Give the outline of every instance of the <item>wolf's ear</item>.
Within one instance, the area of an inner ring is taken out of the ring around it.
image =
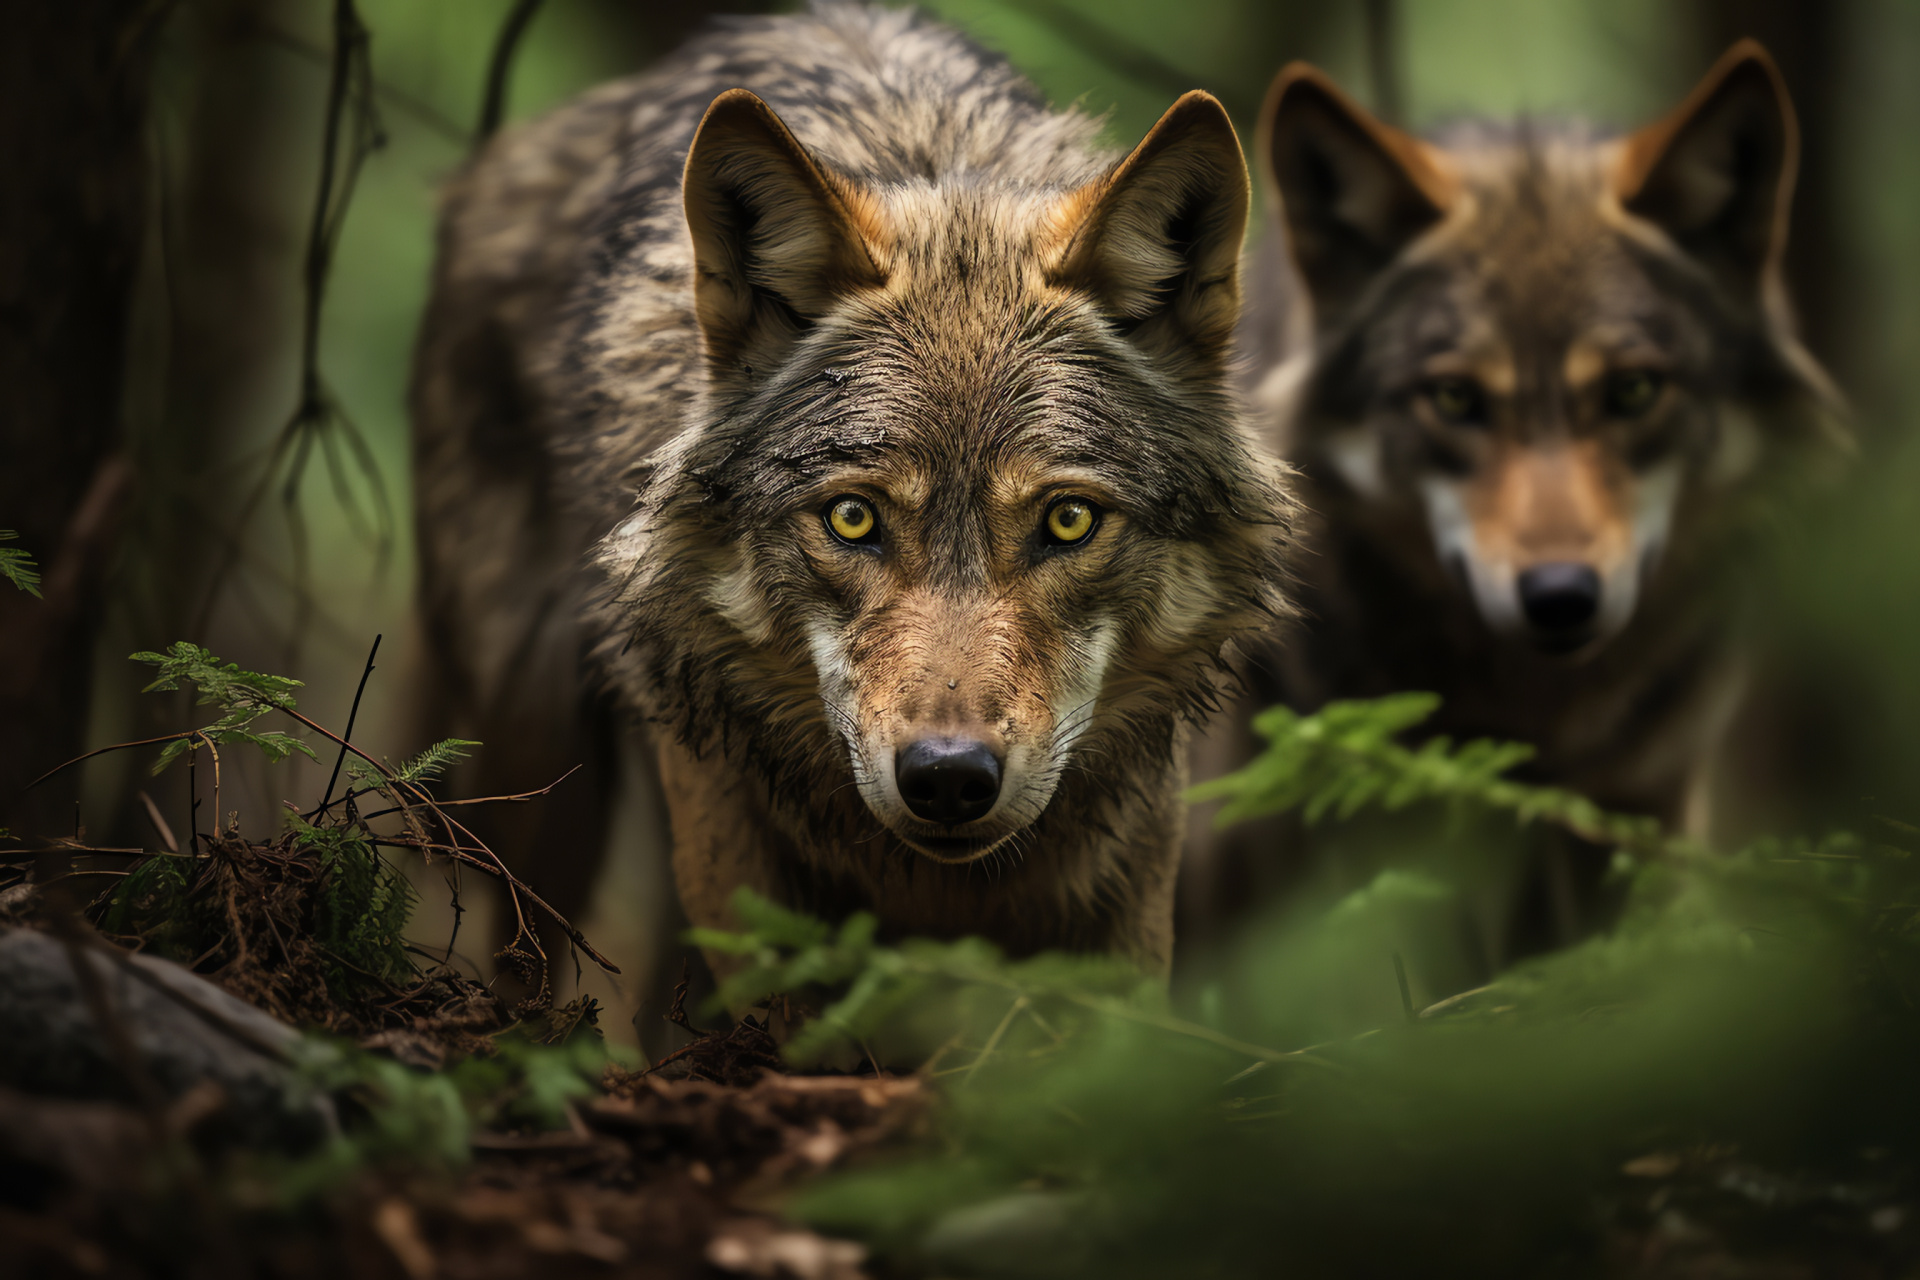
[[[871,201],[850,184],[819,166],[764,101],[744,89],[733,89],[716,98],[701,121],[688,156],[683,179],[684,208],[694,248],[696,311],[711,372],[726,381],[748,380],[776,364],[800,333],[848,292],[883,285],[886,276],[874,259],[877,222]]]
[[[1051,274],[1056,284],[1093,293],[1118,319],[1134,341],[1157,355],[1197,360],[1210,369],[1225,358],[1240,309],[1239,262],[1250,196],[1244,157],[1225,109],[1212,95],[1196,90],[1180,97],[1129,156],[1106,175],[1066,196],[1056,213],[1065,241]]]
[[[1624,140],[1613,175],[1614,191],[1625,210],[1657,224],[1679,245],[1741,293],[1757,289],[1784,249],[1798,154],[1798,130],[1792,106],[1778,68],[1762,46],[1749,38],[1729,49],[1673,113]]]
[[[1313,298],[1317,322],[1323,323],[1344,309],[1409,242],[1443,218],[1455,199],[1458,185],[1437,151],[1419,140],[1374,118],[1343,95],[1325,74],[1305,63],[1292,63],[1279,72],[1264,101],[1257,138],[1259,163],[1282,212],[1292,256]]]

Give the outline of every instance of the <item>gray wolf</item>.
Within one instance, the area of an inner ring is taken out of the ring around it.
[[[827,4],[800,16],[732,21],[654,71],[600,90],[492,143],[450,187],[413,391],[423,603],[458,723],[475,737],[559,764],[607,734],[590,690],[602,686],[655,750],[682,906],[696,924],[729,924],[728,897],[741,885],[830,919],[864,907],[892,934],[984,935],[1017,954],[1054,947],[1121,954],[1154,971],[1168,964],[1188,721],[1214,704],[1233,645],[1278,617],[1290,507],[1282,470],[1243,426],[1228,376],[1249,185],[1228,116],[1206,93],[1186,94],[1125,157],[1096,147],[1097,121],[1047,105],[1001,61],[913,13]],[[549,882],[592,851],[545,850]]]
[[[1781,274],[1799,141],[1789,95],[1766,51],[1749,41],[1732,48],[1669,116],[1621,137],[1578,124],[1463,124],[1422,140],[1372,118],[1311,66],[1291,65],[1275,79],[1260,121],[1255,160],[1276,214],[1250,279],[1246,348],[1264,427],[1299,471],[1304,506],[1300,627],[1269,651],[1254,696],[1311,709],[1329,700],[1429,689],[1445,699],[1432,732],[1526,741],[1538,749],[1527,775],[1583,792],[1605,806],[1704,834],[1715,754],[1742,696],[1749,555],[1758,512],[1847,446],[1838,395],[1797,337]],[[1239,749],[1227,732],[1213,751]]]

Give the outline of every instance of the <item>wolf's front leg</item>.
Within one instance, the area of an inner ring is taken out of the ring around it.
[[[736,890],[743,886],[770,897],[775,889],[773,854],[759,804],[748,783],[719,759],[698,759],[677,743],[663,740],[658,747],[661,780],[672,832],[674,876],[684,913],[693,926],[732,930],[740,928],[729,901]],[[708,950],[703,953],[717,981],[723,981],[742,966],[742,958]]]

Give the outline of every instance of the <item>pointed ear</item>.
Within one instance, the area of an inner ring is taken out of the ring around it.
[[[1614,191],[1625,210],[1657,224],[1680,246],[1740,292],[1750,295],[1777,264],[1785,245],[1790,201],[1798,160],[1798,127],[1783,79],[1766,50],[1753,40],[1742,40],[1726,52],[1675,112],[1624,140],[1613,174]]]
[[[1457,197],[1457,181],[1438,150],[1380,121],[1346,98],[1326,75],[1306,63],[1292,63],[1279,73],[1269,90],[1260,119],[1257,148],[1264,175],[1282,213],[1292,255],[1312,295],[1317,323],[1325,323],[1354,301],[1370,280],[1415,238],[1442,219]]]
[[[1133,341],[1162,357],[1198,361],[1202,369],[1213,369],[1225,358],[1240,311],[1239,262],[1250,195],[1243,153],[1225,109],[1212,95],[1195,90],[1180,97],[1130,155],[1104,177],[1070,194],[1055,211],[1065,242],[1051,274],[1056,284],[1094,294],[1118,319]]]
[[[684,208],[694,248],[696,311],[711,372],[718,379],[741,382],[776,365],[799,335],[847,292],[883,285],[886,276],[874,259],[880,229],[874,202],[848,182],[818,166],[765,102],[748,91],[734,88],[714,99],[695,134],[683,176]]]

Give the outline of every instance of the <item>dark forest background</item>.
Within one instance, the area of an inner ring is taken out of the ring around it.
[[[436,187],[466,156],[488,110],[489,71],[517,18],[524,28],[494,107],[508,121],[528,117],[599,81],[641,69],[721,8],[659,0],[37,0],[14,9],[0,47],[0,147],[8,178],[0,209],[0,520],[43,565],[44,599],[0,589],[0,823],[19,833],[68,832],[137,842],[142,787],[169,814],[184,809],[184,775],[147,779],[142,757],[121,752],[25,793],[26,781],[86,748],[178,728],[183,705],[137,694],[144,676],[124,655],[189,638],[247,666],[305,679],[304,709],[341,723],[373,635],[384,634],[381,670],[355,739],[396,757],[425,744],[408,740],[411,674],[430,661],[413,626],[405,377],[430,265]],[[1757,35],[1782,62],[1806,135],[1789,268],[1810,343],[1854,401],[1862,452],[1853,473],[1808,516],[1782,529],[1766,646],[1782,692],[1759,707],[1742,740],[1762,746],[1760,781],[1735,807],[1738,831],[1857,827],[1869,813],[1920,819],[1920,501],[1920,234],[1920,5],[1907,0],[1735,3],[1730,0],[1382,0],[1341,6],[1283,1],[938,0],[925,6],[1005,53],[1054,99],[1107,113],[1115,142],[1138,137],[1179,91],[1199,85],[1221,95],[1247,138],[1264,85],[1286,60],[1311,58],[1386,116],[1419,129],[1465,114],[1583,115],[1628,128],[1667,110],[1733,38]],[[231,789],[227,806],[262,815],[315,786],[298,760]],[[616,950],[619,911],[586,932]],[[614,866],[629,896],[653,891],[640,874]]]

